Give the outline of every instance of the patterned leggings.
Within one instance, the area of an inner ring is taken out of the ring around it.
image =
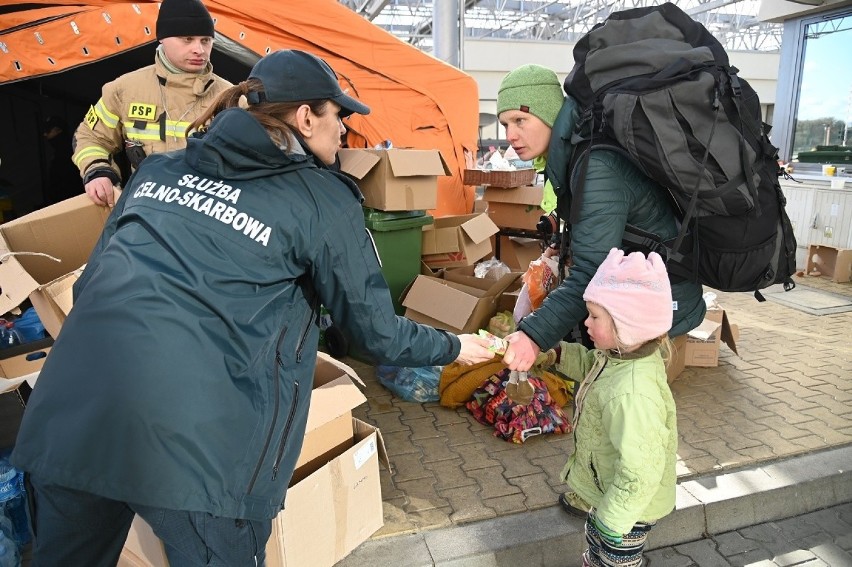
[[[603,540],[591,521],[587,518],[585,525],[585,532],[588,548],[583,555],[583,567],[637,567],[643,564],[643,553],[647,540],[648,534],[656,523],[649,523],[637,522],[628,534],[624,534],[622,543],[618,545],[613,545]],[[594,514],[594,508],[589,515]]]

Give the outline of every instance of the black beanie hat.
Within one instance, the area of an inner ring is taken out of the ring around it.
[[[162,0],[156,24],[156,35],[158,40],[170,37],[201,36],[214,37],[214,25],[212,17],[200,0]]]

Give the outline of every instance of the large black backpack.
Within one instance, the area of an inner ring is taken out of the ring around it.
[[[778,282],[792,290],[796,247],[793,230],[785,210],[786,201],[779,184],[778,150],[768,141],[769,126],[762,122],[757,94],[730,64],[723,46],[702,26],[672,3],[614,13],[584,36],[574,47],[574,67],[564,83],[565,92],[578,101],[581,114],[572,141],[577,144],[569,170],[570,187],[558,196],[558,212],[571,226],[580,208],[589,152],[596,148],[610,148],[625,155],[650,178],[667,188],[680,218],[680,231],[676,239],[664,243],[656,236],[628,226],[624,245],[626,249],[657,250],[666,258],[670,273],[724,291],[752,291],[762,301],[759,290]]]

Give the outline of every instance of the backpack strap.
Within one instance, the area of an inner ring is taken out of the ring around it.
[[[700,181],[700,177],[696,177],[696,181],[692,191],[692,195],[688,205],[684,211],[681,228],[673,246],[674,250],[680,251],[685,237],[689,229],[690,223],[695,214],[699,193],[698,188]],[[705,171],[710,149],[710,143],[713,138],[722,108],[717,84],[714,94],[713,108],[715,109],[714,118],[708,139],[705,143],[705,149],[701,164],[700,171]]]
[[[692,233],[688,233],[683,241],[685,246],[692,252],[688,254],[683,254],[673,247],[673,240],[662,240],[659,235],[646,231],[628,223],[622,237],[622,247],[625,253],[639,251],[646,255],[651,252],[655,252],[659,254],[666,265],[668,275],[671,283],[678,283],[684,281],[696,281],[696,270],[694,264],[695,253],[693,249],[694,241]]]

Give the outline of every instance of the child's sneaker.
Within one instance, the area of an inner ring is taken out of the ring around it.
[[[582,498],[572,491],[568,491],[560,495],[558,500],[562,508],[570,514],[580,518],[585,518],[591,508]]]

